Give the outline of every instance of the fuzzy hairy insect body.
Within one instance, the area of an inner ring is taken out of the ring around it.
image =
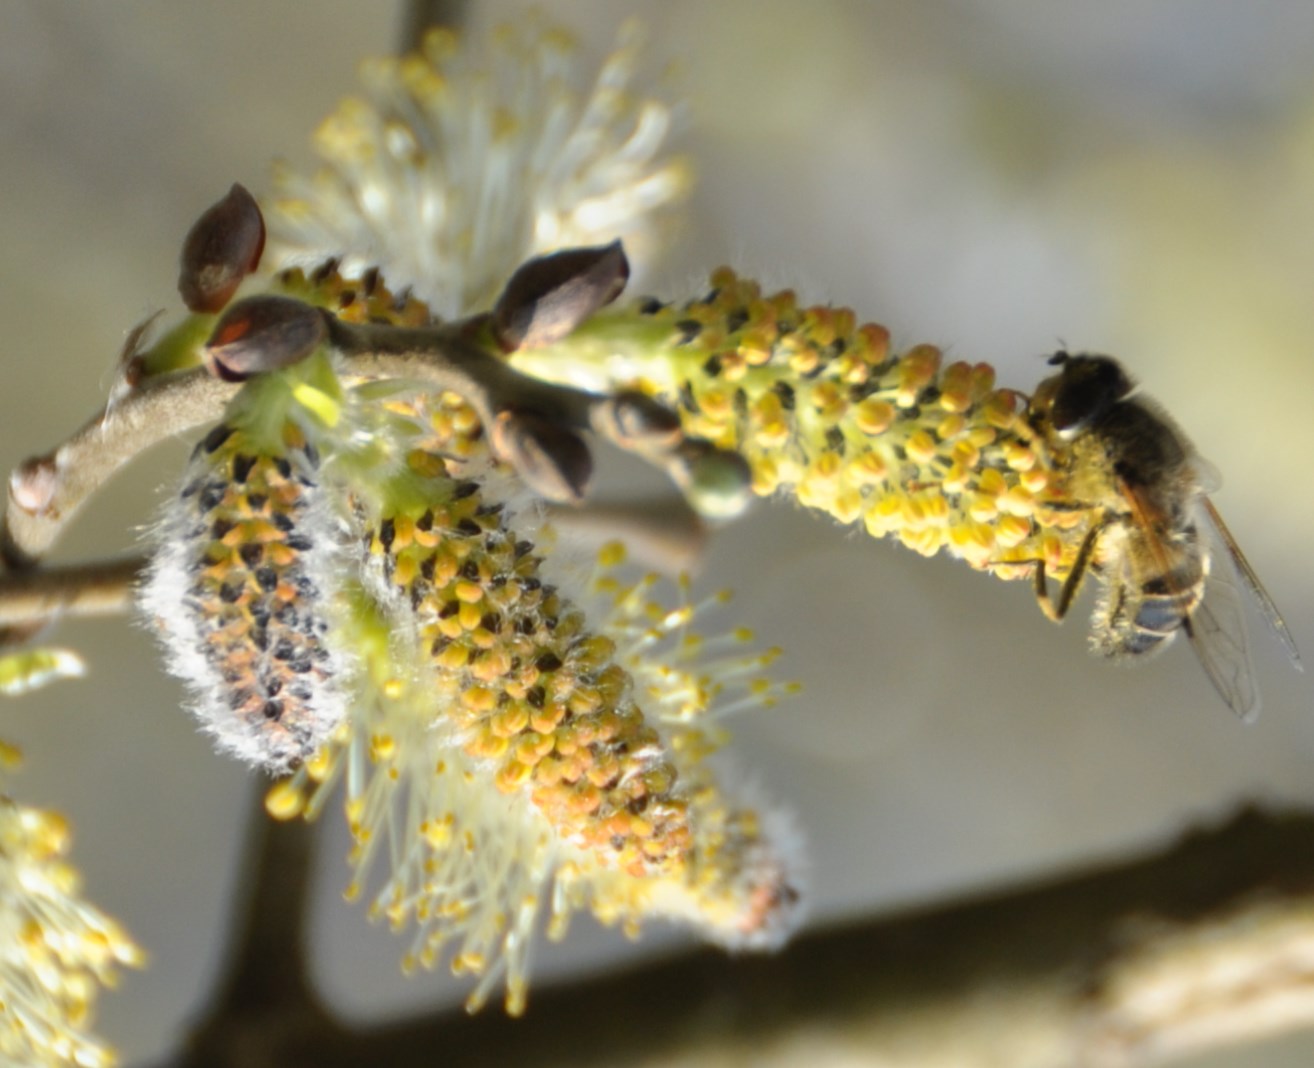
[[[1206,496],[1206,470],[1183,433],[1153,403],[1134,396],[1133,382],[1119,364],[1108,357],[1058,353],[1050,362],[1062,370],[1040,384],[1029,406],[1029,419],[1065,471],[1065,493],[1093,510],[1094,517],[1056,601],[1047,590],[1044,563],[1036,566],[1036,589],[1043,608],[1055,620],[1064,617],[1088,571],[1095,571],[1105,584],[1092,620],[1092,643],[1096,651],[1111,657],[1140,657],[1165,647],[1179,632],[1186,634],[1202,666],[1226,703],[1242,718],[1252,718],[1260,707],[1237,576],[1241,575],[1298,668],[1300,660],[1280,615]]]

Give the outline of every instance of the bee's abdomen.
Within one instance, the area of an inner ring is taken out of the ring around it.
[[[1183,626],[1198,599],[1194,589],[1182,592],[1162,594],[1144,594],[1130,626],[1125,652],[1132,655],[1139,655],[1153,651],[1163,642],[1170,638]]]
[[[1190,575],[1181,573],[1147,580],[1137,588],[1128,583],[1108,591],[1105,604],[1094,618],[1092,639],[1100,652],[1110,657],[1141,656],[1158,651],[1186,624],[1201,598],[1202,578],[1194,568],[1189,568]]]

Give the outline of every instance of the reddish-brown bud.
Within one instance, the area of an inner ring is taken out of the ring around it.
[[[620,240],[608,245],[567,250],[530,260],[515,272],[499,298],[491,316],[492,331],[505,351],[546,346],[561,340],[598,310],[616,299],[624,289],[630,270]]]
[[[203,356],[207,369],[216,377],[229,382],[242,381],[257,374],[292,366],[312,354],[327,339],[328,327],[323,312],[311,305],[290,298],[274,296],[257,296],[240,301],[226,310],[206,343]]]
[[[511,465],[532,490],[548,500],[573,503],[584,499],[592,474],[592,458],[586,442],[573,431],[533,413],[506,410],[498,413],[490,429],[490,444],[495,455]]]
[[[184,242],[180,262],[178,289],[186,306],[193,312],[212,313],[220,311],[229,301],[243,279],[258,267],[265,243],[265,225],[260,209],[253,196],[240,184],[234,183],[228,194],[204,212],[191,228]]]

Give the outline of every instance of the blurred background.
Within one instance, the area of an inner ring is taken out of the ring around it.
[[[695,159],[699,181],[670,256],[641,279],[643,291],[689,297],[718,263],[886,324],[899,345],[933,341],[953,358],[994,363],[1001,384],[1028,390],[1047,372],[1041,357],[1060,347],[1117,354],[1224,475],[1216,502],[1307,653],[1314,652],[1314,574],[1308,556],[1314,513],[1314,7],[1300,0],[1074,4],[973,2],[559,2],[539,6],[579,34],[586,55],[601,58],[628,14],[647,24],[652,73],[690,102],[678,145]],[[1314,680],[1296,673],[1252,617],[1264,714],[1249,728],[1229,715],[1185,645],[1130,671],[1086,654],[1087,597],[1061,629],[1042,618],[1029,591],[775,505],[716,535],[702,567],[701,586],[735,588],[734,618],[787,650],[780,671],[805,683],[801,699],[737,723],[737,763],[796,813],[810,843],[813,923],[831,924],[1141,851],[1251,801],[1314,807]],[[158,307],[174,309],[176,252],[191,220],[236,180],[264,192],[273,156],[308,163],[308,133],[353,84],[361,58],[396,49],[406,5],[355,0],[238,0],[223,4],[9,0],[0,9],[0,362],[0,468],[51,445],[101,405],[126,329]],[[256,779],[197,735],[142,628],[86,623],[59,632],[89,659],[92,676],[4,707],[0,733],[27,751],[16,796],[69,814],[91,897],[126,923],[153,958],[102,1003],[102,1031],[132,1064],[165,1055],[205,997],[222,953]],[[344,903],[346,834],[331,820],[322,839],[311,943],[316,982],[337,1013],[368,1020],[459,1002],[467,986],[443,975],[399,976],[400,941]],[[70,561],[131,547],[185,454],[184,442],[145,459],[82,515],[57,553]],[[639,944],[578,921],[569,940],[538,955],[536,986],[686,944],[683,934],[653,928]],[[1306,1066],[1314,1055],[1313,1034],[1182,1065]],[[521,6],[474,0],[466,20],[476,38]]]

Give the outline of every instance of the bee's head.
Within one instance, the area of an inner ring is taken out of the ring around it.
[[[1132,393],[1135,385],[1118,362],[1109,357],[1097,355],[1072,355],[1060,350],[1047,363],[1060,367],[1060,372],[1040,383],[1028,408],[1034,422],[1050,429],[1060,437],[1066,440],[1097,423],[1116,405]]]

